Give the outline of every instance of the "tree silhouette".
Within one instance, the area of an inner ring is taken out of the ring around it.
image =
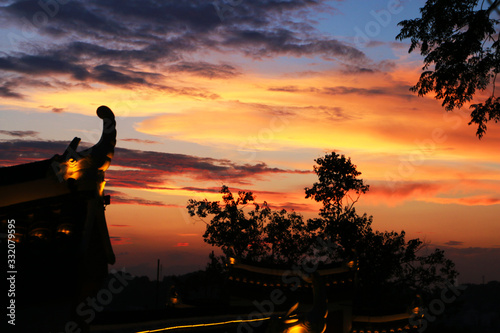
[[[430,293],[433,288],[454,280],[457,275],[452,261],[445,258],[443,251],[437,249],[428,254],[423,254],[425,245],[420,239],[405,240],[405,232],[374,231],[371,226],[373,218],[365,214],[359,215],[355,210],[354,205],[360,196],[369,190],[369,186],[364,184],[363,180],[356,178],[361,175],[349,159],[334,152],[316,160],[317,165],[313,168],[318,177],[318,181],[310,188],[305,188],[306,196],[323,204],[319,218],[308,220],[308,231],[316,237],[323,237],[325,242],[333,243],[338,245],[330,255],[331,261],[340,260],[356,254],[360,267],[359,276],[360,286],[365,295],[374,291],[387,292],[387,290],[410,290]]]
[[[357,178],[360,174],[349,158],[334,152],[316,160],[317,165],[313,168],[319,179],[311,188],[305,188],[306,197],[323,203],[318,217],[305,221],[301,215],[293,211],[289,213],[285,210],[273,211],[265,201],[262,205],[257,204],[251,192],[240,191],[236,199],[226,185],[221,188],[222,202],[203,200],[189,200],[187,208],[190,215],[205,218],[210,214],[212,217],[203,236],[207,243],[221,248],[225,255],[253,261],[291,265],[311,256],[320,257],[323,264],[345,261],[349,258],[356,257],[360,263],[359,280],[361,289],[366,293],[374,291],[405,290],[412,292],[430,292],[433,288],[454,280],[457,275],[453,262],[445,258],[442,250],[436,250],[427,254],[422,254],[424,245],[420,239],[405,240],[405,232],[385,232],[374,231],[371,227],[373,218],[364,214],[359,216],[354,207],[360,195],[367,192],[370,187]],[[323,244],[331,244],[326,251],[313,246],[319,241]]]
[[[477,137],[482,138],[487,129],[486,122],[491,121],[498,122],[500,118],[500,98],[495,96],[495,83],[497,75],[500,70],[500,60],[499,37],[495,27],[500,21],[490,17],[495,10],[500,4],[500,0],[490,1],[466,0],[462,1],[448,0],[428,0],[421,10],[421,18],[401,21],[399,24],[402,28],[396,38],[400,40],[411,37],[410,53],[419,47],[421,55],[425,56],[423,70],[418,83],[410,89],[421,97],[434,91],[436,99],[442,100],[442,106],[448,111],[460,108],[465,104],[492,85],[491,92],[484,102],[471,105],[471,119],[469,124],[477,124]]]
[[[202,218],[212,215],[212,219],[207,225],[203,238],[207,243],[220,248],[226,256],[258,262],[287,263],[295,263],[308,253],[307,248],[312,241],[307,232],[305,224],[301,215],[295,212],[288,213],[286,210],[276,211],[271,210],[266,202],[259,205],[254,200],[254,195],[250,192],[240,191],[236,199],[227,186],[222,186],[220,192],[222,196],[222,203],[217,201],[211,202],[205,199],[200,201],[190,199],[187,208],[190,215]]]

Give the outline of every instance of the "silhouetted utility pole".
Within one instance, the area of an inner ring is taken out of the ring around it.
[[[158,259],[157,262],[157,275],[156,292],[156,307],[158,310],[159,306],[159,285],[160,267],[160,259]]]

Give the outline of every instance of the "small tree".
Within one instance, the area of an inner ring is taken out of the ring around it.
[[[357,215],[354,205],[358,200],[361,194],[366,193],[369,189],[369,185],[364,185],[363,180],[357,178],[361,173],[356,170],[356,166],[352,164],[350,159],[339,155],[334,152],[323,157],[315,160],[314,170],[318,178],[318,182],[314,183],[311,188],[305,188],[306,198],[311,198],[323,205],[319,212],[320,218],[311,220],[309,224],[310,231],[315,233],[319,237],[326,237],[328,241],[338,244],[342,252],[339,254],[343,257],[350,256],[355,249],[355,245],[357,241],[366,237],[371,230],[372,217],[362,216]]]
[[[471,120],[468,125],[473,123],[478,125],[476,134],[480,138],[484,135],[487,129],[486,123],[489,121],[500,122],[500,98],[495,96],[495,83],[497,75],[500,70],[500,45],[499,36],[495,27],[500,21],[489,16],[500,6],[500,0],[491,1],[465,0],[461,1],[451,0],[428,0],[421,10],[421,18],[401,21],[399,24],[402,28],[396,38],[402,40],[408,38],[412,39],[409,54],[418,47],[421,55],[425,57],[423,71],[418,82],[411,90],[421,96],[434,92],[437,99],[443,100],[442,105],[448,111],[460,108],[466,103],[472,101],[479,91],[484,91],[492,84],[490,96],[483,102],[471,105]]]

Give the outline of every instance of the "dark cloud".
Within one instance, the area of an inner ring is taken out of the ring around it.
[[[182,207],[178,205],[169,204],[164,202],[144,199],[138,197],[134,197],[127,194],[119,191],[109,190],[105,190],[105,194],[111,196],[110,204],[125,204],[140,205],[149,206],[172,207]]]
[[[0,58],[0,70],[15,72],[33,75],[58,74],[68,74],[77,80],[84,80],[90,76],[90,74],[84,66],[72,63],[63,59],[56,59],[58,58],[42,55],[22,55],[18,57],[10,56]]]
[[[133,169],[129,171],[125,170],[116,171],[114,170],[108,170],[107,174],[110,179],[110,186],[143,187],[158,187],[168,177],[181,174],[186,175],[198,181],[216,181],[222,183],[247,183],[249,180],[258,178],[264,175],[280,173],[307,173],[310,171],[294,170],[286,170],[278,168],[271,168],[264,163],[250,164],[238,164],[226,159],[217,159],[180,154],[176,154],[148,151],[143,151],[120,148],[116,148],[113,160],[113,165]]]
[[[120,245],[131,244],[133,243],[131,238],[125,237],[110,236],[110,240],[112,245]]]
[[[290,202],[286,202],[284,203],[270,204],[269,207],[276,210],[280,210],[284,209],[288,211],[289,212],[293,211],[298,212],[316,212],[318,211],[317,207],[307,204],[303,204]]]
[[[291,85],[293,86],[277,86],[268,88],[269,91],[296,93],[314,93],[330,95],[347,95],[352,94],[352,95],[375,96],[390,96],[408,99],[415,97],[409,93],[409,86],[385,87],[362,88],[341,86],[327,87],[318,88],[314,87],[300,87]],[[370,69],[357,68],[351,67],[351,73],[355,72],[364,71],[369,72]]]
[[[148,140],[132,138],[123,138],[125,139],[120,139],[120,141],[131,142],[143,144],[160,144],[162,143],[158,141]]]
[[[108,186],[136,188],[163,188],[166,179],[182,175],[198,181],[215,181],[222,184],[229,183],[246,184],[265,175],[284,173],[310,173],[310,171],[296,170],[289,170],[269,167],[264,163],[248,164],[239,164],[226,159],[218,159],[188,155],[127,149],[117,147],[112,162],[112,167],[105,172],[108,180]],[[10,142],[0,142],[0,166],[6,166],[20,164],[49,158],[56,154],[61,154],[66,148],[69,142],[57,142],[25,141],[15,140]],[[123,203],[131,198],[122,197],[118,199]],[[121,166],[120,170],[112,168]],[[149,204],[143,202],[139,204]]]
[[[460,241],[454,241],[452,240],[447,242],[446,241],[445,245],[452,246],[459,246],[464,244],[464,242]]]
[[[410,45],[406,43],[393,41],[389,42],[376,40],[371,40],[363,46],[368,47],[390,47],[396,49],[408,49]]]
[[[25,96],[14,91],[13,88],[21,89],[28,86],[46,89],[70,89],[74,87],[78,87],[86,89],[93,89],[90,83],[96,82],[119,86],[123,88],[132,89],[135,87],[142,86],[161,91],[167,94],[189,96],[194,98],[211,99],[218,99],[220,96],[204,88],[190,87],[176,87],[163,85],[153,82],[152,78],[158,77],[158,75],[147,73],[126,71],[122,72],[110,66],[105,66],[94,69],[89,76],[85,77],[86,82],[70,83],[50,77],[45,80],[34,80],[30,78],[19,76],[3,85],[5,89],[0,88],[0,96],[5,93],[9,97],[23,99]],[[56,113],[59,108],[56,108],[51,110]],[[0,79],[3,78],[0,71]]]
[[[173,53],[174,50],[194,50],[182,41],[174,39],[169,41],[163,41],[159,39],[153,44],[148,44],[151,42],[145,41],[134,48],[123,46],[122,48],[118,47],[113,48],[108,44],[101,45],[78,41],[74,41],[59,46],[51,51],[53,55],[60,58],[79,59],[86,58],[108,63],[111,62],[125,66],[134,63],[150,64],[160,60],[173,61],[179,60],[180,56]],[[133,39],[130,42],[133,47]]]
[[[342,107],[321,105],[313,106],[306,106],[298,107],[300,106],[277,107],[272,105],[259,103],[243,103],[238,101],[233,103],[237,106],[250,107],[262,114],[267,114],[281,119],[286,122],[296,117],[309,117],[316,118],[320,117],[328,120],[335,121],[350,120],[358,117],[352,112],[346,112]],[[301,91],[301,88],[294,86],[285,86],[282,91],[280,87],[270,88],[268,90],[289,92],[296,91]],[[304,91],[313,91],[314,87],[310,89],[312,90],[304,89]]]
[[[136,188],[140,189],[147,188],[161,188],[164,182],[163,178],[165,175],[162,171],[156,170],[116,170],[113,168],[106,170],[107,186],[117,187]],[[112,160],[112,166],[116,166],[114,159]]]
[[[318,113],[320,114],[322,118],[328,120],[332,121],[336,121],[349,120],[357,118],[357,116],[353,115],[351,111],[351,113],[346,113],[344,109],[340,107],[334,107],[320,106],[316,108]]]
[[[67,59],[59,58],[53,55],[25,55],[18,57],[11,56],[0,58],[0,70],[7,72],[13,72],[34,75],[41,75],[64,74],[68,75],[74,79],[80,81],[90,80],[95,82],[106,83],[112,85],[120,85],[124,86],[135,85],[152,85],[147,79],[149,77],[158,77],[161,75],[134,71],[109,65],[101,65],[91,68],[83,64],[78,64],[72,61],[73,59]]]
[[[249,190],[245,188],[240,188],[231,186],[229,189],[232,193],[237,193],[241,191],[246,192],[251,192],[254,194],[254,198],[264,198],[270,196],[274,196],[278,195],[282,196],[286,195],[282,192],[270,191],[261,191]],[[220,193],[221,187],[184,187],[181,189],[202,193]]]
[[[50,141],[45,142],[39,141],[12,140],[10,141],[0,141],[0,166],[10,166],[25,163],[27,163],[50,158],[56,154],[62,154],[70,142]]]
[[[16,137],[36,137],[39,133],[40,132],[32,131],[14,131],[0,130],[0,134]]]
[[[25,97],[22,94],[12,91],[11,86],[13,85],[6,83],[5,83],[1,86],[0,87],[0,97],[13,98],[19,99],[23,99]]]
[[[289,85],[290,86],[285,86],[271,87],[267,89],[270,91],[285,92],[289,92],[293,93],[298,92],[311,92],[316,93],[320,92],[320,89],[313,87],[302,88],[297,86]]]
[[[359,66],[351,65],[344,65],[340,71],[343,74],[351,75],[366,74],[372,74],[376,73],[381,71],[379,70],[368,67]]]
[[[203,77],[211,78],[222,78],[226,79],[229,78],[234,77],[240,74],[233,66],[226,64],[220,64],[216,65],[205,62],[199,61],[201,62],[181,62],[177,64],[169,66],[168,70],[172,72],[183,72]]]
[[[367,95],[383,95],[387,94],[387,89],[385,88],[372,88],[368,89],[364,88],[360,88],[340,86],[335,86],[337,87],[325,87],[322,89],[322,93],[332,95],[344,95],[348,94]]]
[[[221,188],[219,187],[204,188],[196,187],[184,187],[181,189],[185,190],[202,193],[220,193]],[[231,190],[233,190],[232,188]]]
[[[94,77],[96,81],[113,85],[133,86],[134,85],[147,85],[148,83],[145,78],[139,76],[129,75],[119,71],[118,69],[112,66],[108,65],[101,65],[94,67]]]
[[[76,81],[86,84],[100,83],[132,89],[140,85],[174,94],[183,94],[203,98],[218,98],[214,93],[200,91],[195,87],[173,88],[172,84],[165,86],[158,83],[159,79],[168,80],[159,73],[172,72],[182,72],[209,78],[228,79],[240,74],[233,66],[225,64],[214,64],[202,61],[193,61],[197,52],[239,53],[252,58],[260,58],[284,56],[303,57],[341,58],[344,62],[355,63],[367,61],[361,51],[340,41],[325,37],[314,28],[310,14],[332,10],[325,0],[290,0],[286,1],[268,0],[245,1],[233,6],[225,2],[219,11],[215,2],[200,0],[178,1],[126,1],[112,0],[70,1],[63,4],[56,1],[50,2],[17,0],[0,8],[0,17],[6,28],[10,28],[8,37],[14,49],[0,57],[0,72],[18,74],[24,84],[0,87],[0,95],[6,97],[23,98],[15,88],[26,87],[28,77],[43,77],[52,76],[51,80]],[[38,36],[45,37],[43,42],[38,40]],[[46,42],[48,36],[52,43]]]
[[[271,30],[273,31],[249,30],[231,31],[223,45],[241,49],[247,56],[258,58],[274,57],[284,55],[289,55],[297,57],[310,56],[314,56],[318,55],[327,58],[331,57],[333,58],[338,57],[344,59],[365,60],[365,55],[360,51],[337,40],[320,40],[316,39],[310,40],[304,40],[297,37],[292,31],[284,29]]]
[[[318,208],[313,206],[315,204],[304,204],[300,203],[288,202],[281,203],[268,203],[269,207],[274,210],[280,210],[284,209],[290,212],[292,211],[301,212],[317,212]],[[273,196],[279,196],[283,198],[287,196],[287,194],[282,192],[264,191],[259,191],[249,190],[244,188],[240,188],[230,187],[230,191],[234,194],[240,192],[252,192],[254,196],[255,202],[260,204],[264,201],[268,201],[266,198]],[[220,193],[221,187],[210,187],[206,188],[194,187],[184,187],[181,189],[191,191],[199,193]]]

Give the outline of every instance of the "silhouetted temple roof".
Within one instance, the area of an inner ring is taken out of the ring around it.
[[[105,106],[97,108],[97,114],[103,121],[103,130],[99,142],[92,147],[81,151],[76,152],[80,139],[75,137],[61,155],[56,154],[51,158],[35,162],[0,168],[0,220],[2,229],[6,227],[7,219],[16,219],[16,241],[28,241],[37,238],[43,238],[47,241],[60,236],[62,225],[67,227],[63,233],[74,232],[78,237],[81,245],[80,250],[84,251],[91,244],[98,244],[105,253],[108,263],[114,263],[115,259],[110,242],[104,214],[105,199],[103,195],[104,181],[104,173],[110,164],[116,142],[116,124],[113,112]]]
[[[23,182],[27,182],[46,177],[47,170],[49,169],[52,162],[52,158],[47,160],[39,161],[30,163],[0,168],[0,186],[9,185]]]

